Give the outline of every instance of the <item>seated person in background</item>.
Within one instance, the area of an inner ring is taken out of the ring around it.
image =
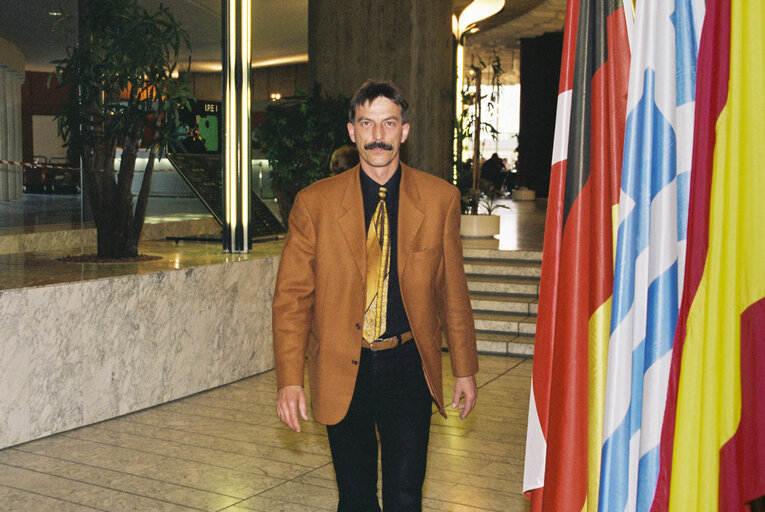
[[[510,193],[515,187],[516,174],[509,163],[507,158],[502,158],[502,162],[504,167],[504,187],[503,193],[506,195]]]
[[[493,153],[490,159],[483,163],[481,167],[481,178],[491,182],[497,192],[501,191],[505,175],[504,171],[505,167],[501,159],[499,158],[497,153]]]
[[[335,175],[353,167],[359,163],[359,154],[357,148],[354,146],[348,145],[344,145],[334,151],[331,157],[330,166],[331,175]]]

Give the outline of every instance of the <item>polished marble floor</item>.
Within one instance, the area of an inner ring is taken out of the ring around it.
[[[52,226],[66,226],[72,228],[77,228],[92,223],[92,217],[87,209],[82,206],[81,194],[24,194],[21,198],[11,201],[0,201],[0,230],[8,228],[23,229],[37,228],[48,229]],[[196,216],[209,214],[199,199],[192,197],[157,197],[151,196],[147,208],[147,217],[160,217],[166,215],[177,215],[181,214]]]
[[[0,450],[0,511],[69,512],[90,511],[224,511],[303,512],[335,510],[337,496],[325,428],[313,422],[305,423],[303,433],[293,433],[277,419],[274,409],[275,373],[271,371],[238,382],[140,412],[10,448]],[[483,511],[511,512],[528,510],[528,501],[521,494],[524,448],[532,360],[480,355],[478,408],[464,421],[451,411],[447,420],[434,413],[423,505],[426,511],[474,512]],[[445,376],[450,375],[448,355],[444,356]],[[453,380],[445,379],[447,395]]]

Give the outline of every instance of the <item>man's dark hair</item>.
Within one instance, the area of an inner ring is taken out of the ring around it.
[[[357,108],[380,97],[385,97],[397,104],[401,109],[402,122],[407,123],[407,116],[408,104],[403,94],[397,86],[393,82],[383,81],[367,80],[354,95],[350,102],[349,115],[349,122],[355,123],[355,113]]]

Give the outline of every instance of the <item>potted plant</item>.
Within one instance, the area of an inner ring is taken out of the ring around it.
[[[476,208],[479,213],[473,214],[463,214],[461,219],[460,234],[465,237],[482,237],[480,238],[492,237],[500,233],[500,217],[494,213],[498,209],[508,209],[509,207],[499,203],[498,199],[502,197],[491,182],[487,180],[482,180],[480,184],[479,191],[476,199]],[[467,201],[463,197],[463,204]]]
[[[173,143],[179,106],[188,107],[192,98],[185,80],[176,78],[179,53],[182,48],[190,49],[189,37],[166,6],[160,6],[151,12],[138,5],[137,0],[80,0],[78,10],[79,37],[77,47],[67,49],[67,57],[54,62],[58,86],[68,88],[68,101],[57,118],[59,132],[69,150],[78,156],[82,165],[84,194],[96,224],[98,257],[106,260],[138,257],[138,245],[146,211],[155,157]],[[131,193],[137,154],[141,146],[148,147],[149,156],[138,197],[134,207]],[[115,174],[114,166],[117,147],[123,148],[120,166]]]
[[[272,169],[273,175],[272,188],[277,201],[282,219],[286,224],[294,199],[299,191],[314,182],[330,175],[330,161],[333,150],[349,142],[346,129],[349,99],[340,95],[334,98],[321,96],[318,84],[311,95],[299,90],[295,96],[270,105],[267,109],[264,122],[257,127],[255,135]]]
[[[488,109],[496,108],[501,88],[501,78],[503,71],[499,57],[495,55],[488,67],[480,57],[478,57],[479,66],[472,66],[466,86],[462,89],[463,111],[456,121],[457,153],[455,157],[456,163],[457,185],[462,194],[463,213],[460,232],[463,237],[491,237],[499,233],[499,217],[493,213],[498,208],[507,208],[497,203],[498,192],[492,183],[481,179],[480,144],[482,130],[496,140],[498,131],[492,125],[481,121],[481,100],[486,96],[481,96],[481,79],[483,69],[490,67],[492,91],[488,103]],[[473,157],[466,162],[462,161],[462,142],[473,137]],[[469,93],[470,84],[475,84],[475,93]],[[474,108],[473,112],[470,111],[471,104]]]

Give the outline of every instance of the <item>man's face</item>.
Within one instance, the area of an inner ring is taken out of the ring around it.
[[[355,121],[347,125],[350,138],[357,146],[362,163],[362,168],[378,175],[391,175],[398,167],[400,146],[407,138],[410,124],[402,122],[401,109],[396,103],[385,97],[379,97],[355,109]]]

